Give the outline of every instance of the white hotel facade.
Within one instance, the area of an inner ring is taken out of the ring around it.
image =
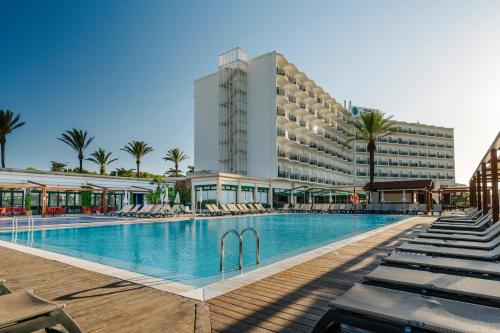
[[[219,56],[219,70],[195,81],[195,170],[215,174],[220,173],[237,175],[265,181],[272,190],[291,190],[301,186],[335,188],[365,184],[368,179],[366,144],[360,141],[353,142],[346,147],[343,143],[354,133],[352,109],[344,106],[279,53],[270,52],[249,60],[244,50],[237,48]],[[393,135],[379,139],[376,157],[376,180],[432,179],[442,186],[455,184],[453,129],[415,123],[397,122],[393,127],[398,131]],[[272,194],[268,192],[270,204]],[[216,191],[221,191],[222,183]]]

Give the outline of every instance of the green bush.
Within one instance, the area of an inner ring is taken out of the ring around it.
[[[24,206],[26,211],[30,211],[31,205],[31,196],[30,192],[26,192],[24,203]]]
[[[81,197],[81,203],[82,207],[86,207],[88,208],[92,207],[92,192],[90,189],[90,187],[81,187],[84,188],[89,188],[88,190],[84,190],[80,191]]]

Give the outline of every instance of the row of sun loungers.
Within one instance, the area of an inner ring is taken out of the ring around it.
[[[191,213],[188,207],[181,205],[175,205],[171,206],[168,204],[147,204],[143,205],[129,205],[125,206],[120,210],[116,212],[109,213],[108,215],[120,216],[121,217],[129,217],[148,218],[153,217],[157,218],[162,217],[169,217],[178,215]]]
[[[309,212],[314,213],[375,213],[392,214],[390,213],[399,214],[427,214],[427,208],[425,204],[386,204],[378,203],[362,205],[364,204],[323,204],[299,204],[293,207],[286,205],[280,210],[284,212],[307,213]],[[432,214],[436,213],[441,214],[442,210],[442,204],[434,204],[432,208]]]
[[[492,224],[492,214],[478,216],[477,212],[471,211],[456,222],[435,221],[427,230],[408,242],[398,247],[388,256],[382,259],[382,264],[372,272],[366,275],[363,283],[355,285],[342,296],[330,304],[330,309],[318,323],[313,332],[339,332],[342,324],[378,332],[500,332],[500,266],[497,262],[500,258],[500,223]],[[468,225],[467,230],[462,227]]]
[[[265,208],[260,204],[256,203],[252,204],[246,203],[248,204],[220,204],[220,208],[215,204],[206,204],[207,214],[213,216],[230,215],[253,214],[257,214],[271,212]]]
[[[64,310],[64,305],[60,305],[46,300],[33,294],[33,291],[14,292],[6,285],[4,280],[0,280],[0,332],[32,332],[46,329],[46,332],[61,332],[61,330],[53,328],[57,325],[63,326],[66,331],[70,333],[82,333],[81,329],[74,321]]]

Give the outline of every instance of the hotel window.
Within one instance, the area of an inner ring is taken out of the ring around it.
[[[237,186],[235,185],[222,185],[222,188],[220,201],[223,203],[237,203]]]
[[[256,202],[263,204],[267,204],[268,202],[268,197],[269,189],[267,188],[258,187]]]
[[[243,203],[250,203],[255,201],[254,198],[254,187],[252,186],[241,186],[240,197],[240,201]]]
[[[217,186],[215,185],[202,185],[200,186],[195,186],[195,201],[198,202],[200,201],[200,192],[201,194],[201,199],[202,201],[213,200],[217,200]]]

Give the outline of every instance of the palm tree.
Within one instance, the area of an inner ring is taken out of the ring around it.
[[[389,128],[395,123],[391,120],[393,116],[385,117],[385,113],[378,111],[373,111],[371,112],[361,113],[359,117],[352,122],[355,129],[355,135],[346,141],[345,145],[355,140],[360,139],[366,142],[369,155],[369,186],[370,192],[374,180],[375,168],[375,162],[374,157],[376,149],[376,140],[380,137],[384,137],[393,133],[393,131]]]
[[[111,159],[112,152],[107,153],[104,149],[100,148],[99,149],[92,153],[91,156],[93,157],[86,159],[98,165],[100,169],[100,175],[104,175],[107,166],[118,159],[119,158],[115,158]]]
[[[64,163],[56,161],[51,161],[51,171],[56,172],[65,172],[65,169],[67,165]]]
[[[183,153],[179,148],[175,148],[169,150],[166,155],[163,159],[174,163],[174,168],[171,168],[167,173],[171,176],[175,177],[182,176],[182,174],[180,170],[179,169],[179,164],[183,161],[188,159],[188,156]]]
[[[80,173],[84,172],[83,171],[83,166],[84,152],[87,147],[91,144],[95,137],[88,137],[87,131],[78,130],[74,127],[72,130],[68,130],[62,134],[58,139],[59,140],[65,143],[78,153],[79,169]]]
[[[114,171],[110,173],[113,175],[123,177],[132,177],[134,173],[135,169],[128,169],[122,168],[118,168]]]
[[[16,129],[26,124],[24,122],[20,122],[20,114],[14,115],[13,111],[5,110],[0,110],[0,142],[1,158],[1,162],[2,168],[5,168],[5,154],[6,136]]]
[[[187,171],[191,173],[194,173],[195,171],[195,170],[194,166],[191,165],[187,167],[188,170]]]
[[[151,147],[146,143],[143,141],[130,141],[125,147],[120,150],[122,150],[127,152],[136,159],[136,174],[139,179],[140,177],[140,166],[141,160],[144,156],[153,151],[152,147]]]

